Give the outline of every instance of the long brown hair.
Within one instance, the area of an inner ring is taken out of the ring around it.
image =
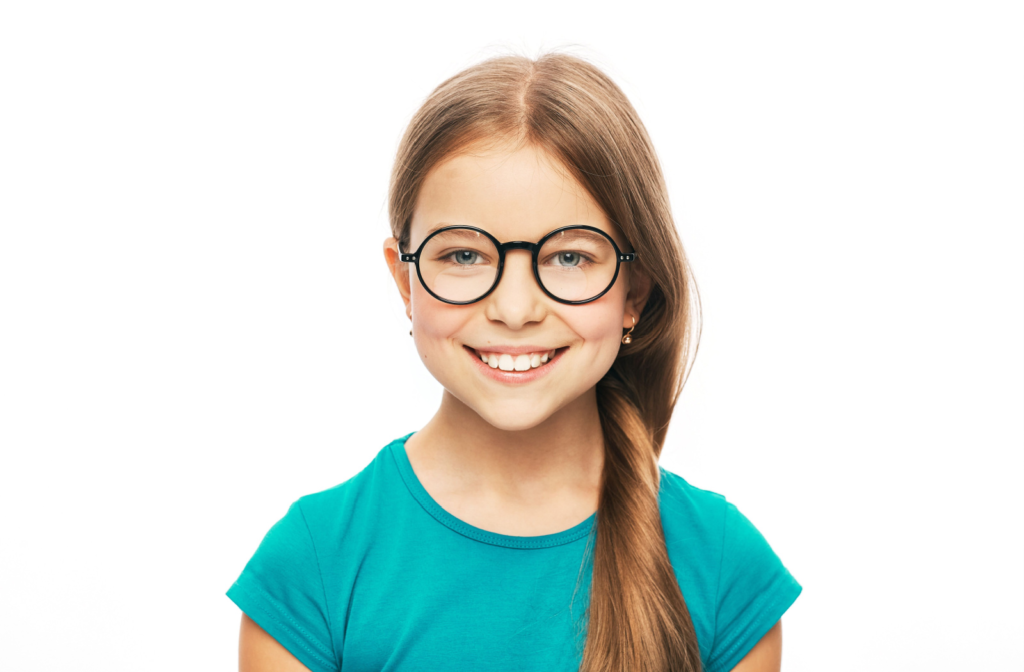
[[[605,456],[593,553],[593,569],[581,670],[587,672],[700,672],[701,661],[694,627],[667,553],[658,504],[659,474],[658,462],[672,413],[688,374],[687,364],[696,354],[700,308],[695,283],[672,218],[665,182],[651,140],[629,100],[609,77],[584,59],[552,52],[535,60],[517,55],[495,57],[475,65],[440,83],[413,117],[400,143],[390,182],[389,209],[391,230],[403,251],[409,251],[411,219],[421,184],[432,167],[472,143],[490,139],[535,144],[557,157],[597,202],[638,254],[633,272],[645,273],[652,287],[631,338],[596,388],[605,446]]]

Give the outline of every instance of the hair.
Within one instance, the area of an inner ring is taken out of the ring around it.
[[[673,221],[665,182],[649,135],[624,93],[604,72],[583,59],[563,53],[548,53],[536,59],[515,55],[494,57],[472,66],[439,84],[413,116],[400,142],[391,177],[388,201],[391,230],[403,251],[409,250],[411,220],[422,181],[434,166],[479,142],[508,142],[537,145],[556,158],[589,193],[638,254],[629,271],[643,273],[651,280],[650,291],[628,346],[624,346],[596,389],[605,453],[598,507],[590,598],[585,620],[586,640],[579,669],[584,672],[699,672],[702,668],[694,627],[667,552],[659,509],[660,468],[658,464],[671,416],[689,372],[690,350],[699,340],[700,307],[696,284]]]

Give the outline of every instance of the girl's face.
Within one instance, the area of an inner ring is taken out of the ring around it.
[[[597,300],[581,305],[562,304],[545,295],[533,276],[531,252],[508,249],[500,284],[482,300],[468,305],[450,305],[431,296],[420,283],[413,263],[398,262],[397,240],[387,238],[384,252],[412,320],[416,347],[425,366],[449,393],[496,428],[511,431],[533,428],[593,389],[611,366],[620,349],[623,330],[631,327],[646,297],[647,282],[625,262],[612,288]],[[410,252],[416,250],[432,229],[448,225],[468,225],[484,229],[502,243],[514,240],[536,242],[553,229],[576,224],[593,226],[609,234],[623,252],[632,248],[592,198],[549,153],[532,145],[514,149],[478,146],[439,163],[424,179],[411,222]],[[527,371],[503,371],[519,354],[532,354],[548,361]],[[481,356],[509,354],[501,368],[493,368],[481,360]],[[552,359],[543,356],[556,350]]]

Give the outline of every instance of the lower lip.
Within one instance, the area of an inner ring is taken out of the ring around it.
[[[548,360],[548,362],[536,368],[521,372],[515,371],[508,372],[497,368],[492,368],[486,363],[481,360],[478,354],[467,346],[463,346],[474,362],[477,368],[486,376],[496,381],[504,383],[519,384],[531,382],[547,374],[550,369],[559,361],[562,355],[568,348],[564,347],[556,350],[555,356]]]

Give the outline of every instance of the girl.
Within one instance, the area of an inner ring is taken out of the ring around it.
[[[619,88],[597,68],[575,57],[553,53],[535,60],[512,56],[489,59],[441,83],[415,115],[401,142],[391,178],[389,208],[392,236],[384,242],[384,255],[405,305],[419,357],[444,389],[440,407],[426,427],[391,441],[362,472],[332,489],[300,498],[269,532],[227,595],[243,610],[239,664],[243,671],[523,670],[767,672],[781,669],[781,617],[802,590],[755,527],[724,496],[695,487],[657,464],[671,415],[683,385],[696,322],[692,277],[671,215],[666,187],[646,129]]]

